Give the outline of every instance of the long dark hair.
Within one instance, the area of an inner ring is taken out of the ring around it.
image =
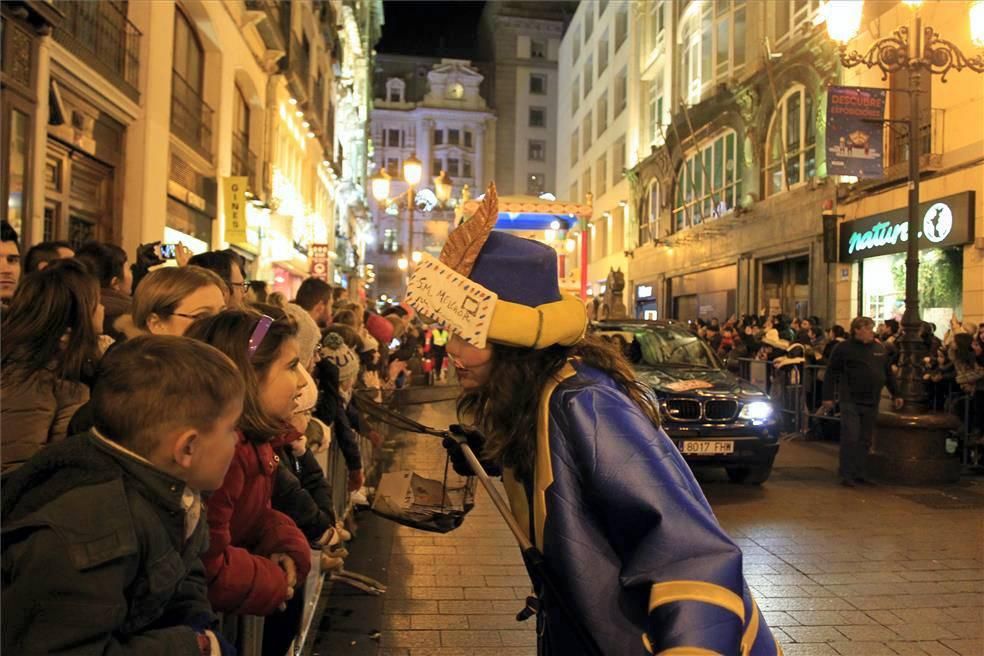
[[[91,374],[99,357],[98,335],[93,324],[93,318],[100,301],[99,283],[79,261],[67,259],[54,262],[41,271],[30,274],[22,279],[9,307],[4,314],[2,325],[2,367],[5,374],[25,378],[40,370],[49,368],[61,380],[79,381]]]
[[[656,426],[659,422],[658,411],[650,391],[636,378],[632,368],[617,348],[595,336],[589,335],[573,347],[553,346],[540,350],[517,348],[493,344],[493,358],[488,382],[481,389],[465,393],[458,399],[458,414],[478,427],[488,438],[482,455],[484,459],[497,460],[515,470],[521,478],[527,480],[531,477],[536,443],[539,393],[550,378],[574,357],[584,364],[607,373]]]
[[[279,421],[263,411],[260,402],[260,388],[273,363],[277,358],[285,341],[296,336],[297,327],[281,309],[261,304],[261,312],[275,319],[252,357],[248,353],[248,345],[252,334],[261,318],[261,313],[253,310],[227,309],[213,316],[197,320],[186,331],[185,336],[208,343],[224,353],[236,364],[244,379],[246,390],[242,415],[239,422],[239,428],[248,439],[255,442],[265,442],[283,433],[286,427]]]
[[[954,360],[970,366],[974,364],[975,356],[972,348],[973,336],[967,333],[960,332],[953,335],[954,353]]]

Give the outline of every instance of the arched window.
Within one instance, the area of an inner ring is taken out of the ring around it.
[[[778,103],[770,124],[766,146],[765,191],[767,195],[772,195],[809,180],[816,176],[816,143],[814,105],[812,97],[802,85],[795,85],[785,93]]]
[[[193,27],[188,18],[182,11],[178,10],[175,14],[174,57],[173,69],[197,96],[202,96],[204,65],[204,51]]]
[[[706,220],[719,217],[733,210],[738,202],[742,171],[742,159],[739,153],[736,132],[728,130],[704,142],[700,148],[688,154],[677,173],[675,184],[675,198],[673,214],[673,231],[680,231],[699,224]]]
[[[639,245],[644,245],[652,242],[659,238],[660,204],[661,206],[660,189],[660,185],[658,180],[653,180],[648,187],[648,191],[645,201],[644,214],[639,225]]]
[[[234,88],[234,109],[232,139],[232,174],[250,176],[252,163],[250,162],[249,143],[250,110],[244,94],[237,83]]]
[[[405,83],[403,80],[396,78],[391,78],[386,83],[386,100],[389,102],[404,102],[405,87]]]

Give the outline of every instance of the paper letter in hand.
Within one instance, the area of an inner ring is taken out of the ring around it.
[[[443,323],[452,331],[471,344],[479,348],[485,347],[494,307],[498,297],[495,293],[458,273],[429,254],[423,253],[421,262],[416,266],[408,282],[406,302],[422,315]]]

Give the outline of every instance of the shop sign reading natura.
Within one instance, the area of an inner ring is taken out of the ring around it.
[[[895,210],[840,224],[839,241],[839,261],[846,262],[882,255],[903,252],[907,249],[908,235],[907,208]],[[974,214],[974,191],[969,191],[921,203],[919,207],[920,230],[918,236],[920,249],[960,245],[973,242]]]

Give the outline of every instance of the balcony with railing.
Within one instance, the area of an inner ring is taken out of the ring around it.
[[[233,132],[232,137],[231,160],[231,175],[236,176],[245,176],[248,180],[248,186],[251,191],[255,193],[259,191],[256,178],[257,166],[257,156],[249,149],[248,138],[248,134],[236,132]]]
[[[933,108],[929,110],[929,122],[920,126],[919,133],[920,170],[925,171],[934,170],[942,167],[944,123],[945,109]],[[908,123],[887,123],[885,129],[884,139],[886,154],[884,161],[886,170],[884,177],[907,176],[910,148]]]
[[[197,90],[185,81],[177,71],[172,71],[172,82],[171,131],[206,159],[211,160],[212,156],[212,141],[214,110],[206,103]]]
[[[126,3],[118,1],[88,2],[73,0],[59,0],[53,4],[64,14],[64,19],[55,30],[54,35],[56,40],[94,69],[99,72],[134,101],[139,100],[139,51],[142,34],[126,16]]]

